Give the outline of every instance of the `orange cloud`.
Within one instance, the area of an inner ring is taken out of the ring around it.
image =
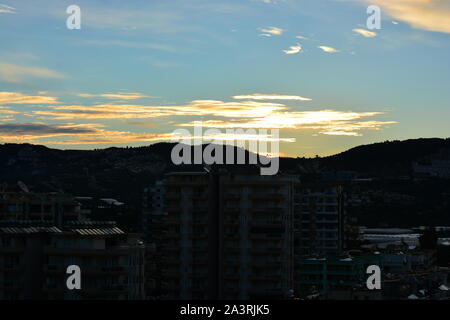
[[[112,131],[103,129],[103,125],[99,124],[47,124],[40,122],[35,122],[31,123],[8,123],[0,124],[0,140],[4,142],[37,142],[49,144],[64,144],[68,145],[75,144],[89,144],[112,143],[126,143],[135,142],[160,141],[173,139],[172,133],[154,133],[156,134],[144,133],[140,134],[123,131]],[[69,137],[71,139],[50,141],[43,141],[40,139],[53,138],[59,138],[61,137]]]
[[[450,33],[450,2],[447,0],[370,0],[365,2],[368,2],[381,6],[388,14],[398,20],[404,21],[415,28],[438,32]]]
[[[45,96],[41,95],[37,96],[27,95],[21,93],[13,92],[0,92],[0,104],[49,104],[58,103],[58,102],[57,98],[53,97]]]
[[[61,120],[84,119],[138,119],[188,115],[204,115],[228,117],[261,117],[266,116],[275,111],[280,111],[287,108],[284,105],[280,104],[249,101],[245,102],[227,102],[212,100],[196,100],[187,105],[173,106],[164,106],[128,105],[105,104],[90,106],[52,106],[50,110],[35,110],[30,113],[44,119]]]

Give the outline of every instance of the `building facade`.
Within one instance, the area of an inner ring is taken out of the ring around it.
[[[194,299],[227,299],[282,298],[290,294],[293,290],[294,256],[294,187],[298,180],[295,176],[261,176],[257,173],[249,172],[220,171],[216,172],[176,173],[168,175],[164,183],[166,188],[163,239],[164,246],[160,249],[164,253],[163,264],[166,266],[163,271],[164,288],[169,298]]]
[[[81,299],[85,300],[94,299],[144,299],[143,283],[144,275],[144,247],[137,237],[125,233],[111,223],[92,223],[74,223],[63,227],[20,224],[9,225],[4,223],[0,224],[0,299],[53,299],[62,300]],[[81,271],[81,290],[69,290],[66,285],[67,274],[66,270],[69,265],[79,266]]]

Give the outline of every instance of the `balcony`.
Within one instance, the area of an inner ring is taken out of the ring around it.
[[[249,198],[253,200],[261,200],[268,201],[266,200],[277,201],[281,201],[285,199],[285,194],[281,193],[254,193],[250,195]]]
[[[228,193],[225,195],[225,199],[228,200],[239,200],[240,198],[240,194],[236,194]]]
[[[169,193],[164,196],[164,198],[167,200],[180,200],[181,198],[181,194],[173,193]]]
[[[181,262],[179,256],[172,256],[170,257],[165,257],[161,260],[163,265],[179,265]]]
[[[207,252],[208,250],[207,246],[193,246],[192,249],[193,252]]]
[[[260,240],[263,239],[282,239],[287,235],[280,233],[251,233],[249,236],[250,239]]]
[[[239,219],[230,219],[228,218],[224,220],[224,224],[228,226],[235,226],[240,224],[240,223]]]
[[[69,248],[58,248],[51,246],[46,246],[44,249],[44,253],[50,255],[62,255],[85,256],[104,256],[113,255],[122,256],[126,256],[130,254],[130,247],[127,246],[121,247],[120,246],[111,248],[99,249],[91,249]]]
[[[3,246],[5,247],[0,247],[0,254],[3,253],[7,254],[12,253],[21,253],[25,251],[25,247],[23,246],[6,246],[8,247]]]

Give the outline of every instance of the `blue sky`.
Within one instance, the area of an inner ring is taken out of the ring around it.
[[[172,132],[178,128],[192,129],[193,121],[203,121],[204,126],[225,132],[225,128],[280,129],[282,154],[297,156],[329,155],[357,145],[388,140],[424,137],[448,137],[450,112],[450,2],[443,0],[304,0],[240,0],[100,1],[0,0],[0,142],[28,142],[60,148],[82,149],[115,146],[135,146],[170,140]],[[371,3],[381,7],[381,30],[366,30],[367,8]],[[66,8],[73,3],[81,8],[81,30],[68,30]]]

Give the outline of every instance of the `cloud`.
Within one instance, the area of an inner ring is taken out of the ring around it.
[[[362,134],[358,132],[361,130],[381,130],[382,127],[392,124],[396,124],[399,122],[393,121],[367,121],[353,122],[345,121],[341,123],[336,123],[331,125],[327,125],[320,127],[312,127],[312,129],[321,129],[320,133],[326,135],[333,135],[354,136],[362,136]]]
[[[352,31],[361,35],[367,38],[372,38],[377,36],[377,34],[378,33],[374,32],[359,28],[354,28],[356,29],[352,29]]]
[[[79,106],[75,105],[67,106],[53,106],[48,110],[32,110],[31,114],[45,119],[60,120],[87,119],[140,119],[161,117],[194,115],[201,116],[218,116],[230,118],[235,117],[240,118],[253,117],[258,116],[263,117],[275,111],[285,109],[285,105],[279,104],[253,101],[237,102],[226,102],[214,100],[196,100],[187,105],[171,106],[154,106],[123,104],[104,104],[89,106]]]
[[[302,46],[300,44],[296,44],[298,45],[292,46],[288,49],[287,50],[283,50],[284,53],[289,55],[294,54],[300,53],[302,50]]]
[[[257,129],[261,128],[270,129],[286,129],[309,130],[316,130],[320,133],[326,135],[347,135],[358,136],[363,135],[358,131],[365,130],[379,130],[383,127],[392,124],[398,123],[394,121],[361,121],[362,118],[373,117],[381,114],[381,112],[360,112],[327,110],[322,110],[320,111],[288,112],[274,112],[265,117],[250,119],[216,120],[203,121],[203,126],[211,128],[234,129],[238,128],[249,129]],[[179,126],[194,126],[196,122],[190,122],[177,125]]]
[[[148,128],[154,128],[157,126],[153,123],[144,122],[134,121],[129,121],[131,122],[126,122],[129,124],[134,126],[138,126]]]
[[[19,114],[19,112],[12,110],[8,107],[2,106],[0,106],[0,122],[10,121],[14,120],[14,119],[13,115],[18,114]]]
[[[271,27],[259,28],[257,29],[262,32],[264,32],[262,33],[268,36],[274,35],[278,36],[283,34],[285,31],[284,29],[276,27],[270,26]]]
[[[0,4],[0,13],[8,13],[12,14],[16,13],[15,10],[16,9],[12,7],[4,4]]]
[[[25,66],[15,64],[7,63],[0,62],[0,80],[5,82],[14,83],[20,83],[27,79],[32,78],[47,78],[45,79],[54,78],[64,78],[63,75],[55,71],[49,69],[37,67]]]
[[[62,144],[66,145],[87,144],[116,143],[123,143],[170,140],[173,139],[172,133],[157,133],[153,134],[147,133],[134,133],[123,131],[110,131],[102,128],[104,125],[96,124],[47,124],[38,122],[32,123],[10,123],[0,124],[0,140],[6,142],[34,142],[50,144]],[[55,138],[60,138],[66,136],[66,140],[43,141],[40,139]]]
[[[405,22],[418,29],[446,33],[450,33],[450,1],[446,0],[371,0],[367,2],[381,6],[385,12],[396,19]]]
[[[61,145],[85,145],[108,144],[118,144],[127,143],[144,142],[165,141],[174,140],[172,133],[141,133],[143,134],[128,132],[116,131],[112,131],[102,130],[101,132],[93,135],[89,135],[79,136],[72,139],[66,140],[61,140],[45,141],[44,143],[48,144]]]
[[[0,113],[3,114],[18,114],[19,112],[13,110],[12,111],[10,107],[0,106]]]
[[[0,137],[4,139],[6,137],[13,137],[27,139],[33,139],[38,138],[58,136],[65,135],[88,134],[94,134],[98,132],[93,126],[88,124],[78,125],[74,124],[52,125],[39,122],[33,123],[10,123],[0,124]]]
[[[83,97],[89,97],[87,98],[94,97],[100,97],[108,99],[127,100],[131,100],[149,97],[138,93],[137,93],[117,92],[119,93],[115,93],[95,94],[78,94],[78,96]]]
[[[299,35],[295,37],[295,38],[303,40],[308,40],[310,39],[304,36]]]
[[[288,100],[307,101],[311,101],[312,99],[294,95],[289,95],[269,94],[251,94],[249,95],[241,95],[233,96],[233,99],[242,99],[263,100]]]
[[[323,52],[330,53],[336,53],[340,51],[332,47],[326,46],[318,46],[318,48],[320,48]]]
[[[123,41],[119,40],[83,40],[75,43],[76,44],[84,45],[105,46],[115,46],[129,48],[137,48],[155,50],[171,52],[177,52],[178,50],[170,46],[162,44],[155,43],[141,42]]]
[[[0,104],[49,104],[58,103],[58,101],[56,97],[45,96],[41,95],[37,96],[27,95],[21,93],[13,92],[0,92]]]
[[[329,109],[314,111],[292,111],[290,107],[280,103],[266,102],[271,100],[290,101],[310,101],[311,99],[295,95],[263,94],[236,95],[232,98],[240,101],[227,102],[218,100],[196,100],[184,105],[172,105],[168,106],[128,104],[98,104],[89,106],[81,105],[63,105],[49,106],[45,109],[33,110],[26,116],[33,116],[39,119],[62,120],[114,119],[118,120],[147,119],[170,117],[174,126],[193,126],[194,122],[182,123],[174,117],[183,116],[210,117],[203,122],[204,127],[222,129],[244,128],[249,129],[284,129],[313,130],[325,135],[347,135],[360,136],[362,130],[379,130],[385,126],[398,123],[393,121],[363,120],[381,115],[381,112],[367,112],[341,111]],[[129,124],[144,127],[154,127],[145,121],[128,121]],[[252,101],[242,101],[247,99]]]

